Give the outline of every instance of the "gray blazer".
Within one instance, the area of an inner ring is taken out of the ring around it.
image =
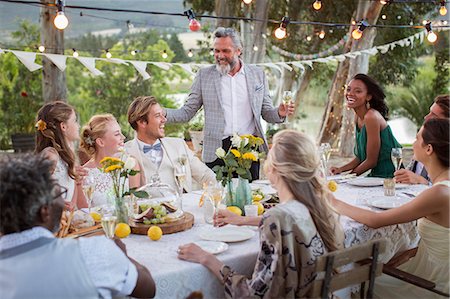
[[[184,105],[178,109],[167,109],[167,122],[188,122],[203,105],[205,113],[204,135],[202,159],[207,163],[216,160],[215,150],[222,146],[222,140],[225,127],[225,121],[224,110],[222,105],[220,73],[216,70],[216,66],[214,65],[199,70],[191,88],[190,93]],[[282,123],[285,119],[278,115],[278,108],[273,106],[269,93],[268,82],[262,69],[258,67],[244,64],[244,68],[248,92],[255,123],[256,131],[254,134],[264,139],[262,150],[268,152],[268,145],[260,121],[261,115],[265,121],[271,123]]]

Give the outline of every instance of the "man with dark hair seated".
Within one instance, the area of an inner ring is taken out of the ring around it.
[[[2,298],[109,298],[129,295],[140,298],[155,296],[155,285],[150,273],[146,268],[127,256],[125,246],[120,240],[116,240],[116,244],[103,236],[75,239],[56,239],[52,233],[58,230],[62,211],[64,207],[64,196],[67,190],[57,184],[50,174],[51,162],[41,156],[30,155],[8,156],[0,160],[0,207],[0,287]]]

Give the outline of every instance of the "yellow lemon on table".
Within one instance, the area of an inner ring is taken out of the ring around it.
[[[90,215],[93,219],[96,222],[100,222],[101,220],[101,215],[99,213],[95,212],[91,212]]]
[[[147,234],[148,236],[151,240],[156,241],[160,239],[163,234],[163,233],[160,227],[156,226],[151,226],[148,230]]]
[[[338,185],[334,180],[330,180],[328,183],[328,188],[331,192],[335,192],[337,190],[338,186]]]
[[[255,194],[254,196],[253,194],[252,200],[258,202],[263,199],[263,196],[260,194]]]
[[[130,235],[131,231],[130,227],[128,224],[124,223],[118,223],[116,226],[115,231],[115,235],[120,238],[124,238]]]
[[[235,206],[228,206],[227,209],[228,210],[233,213],[238,214],[236,215],[240,216],[242,215],[242,211],[239,207]]]
[[[263,204],[259,202],[255,201],[254,200],[252,204],[257,206],[258,208],[258,215],[262,215],[263,214],[265,209],[264,208]]]

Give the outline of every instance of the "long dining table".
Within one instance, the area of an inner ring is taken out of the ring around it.
[[[156,298],[185,298],[194,291],[200,291],[205,298],[224,298],[223,286],[215,276],[201,265],[177,259],[177,250],[179,246],[187,243],[202,241],[200,234],[206,230],[214,229],[211,224],[206,223],[204,217],[204,207],[199,207],[200,192],[193,192],[183,195],[183,210],[194,215],[194,224],[191,229],[173,234],[163,235],[159,241],[152,241],[145,235],[137,235],[133,234],[123,240],[127,247],[128,255],[147,267],[150,271],[156,283]],[[374,229],[370,228],[347,217],[341,215],[340,220],[345,232],[345,247],[363,243],[373,239],[384,238],[388,240],[387,252],[380,257],[382,262],[386,262],[399,252],[417,246],[419,238],[416,221]],[[219,259],[237,272],[251,277],[259,249],[259,237],[257,227],[252,227],[255,233],[253,237],[243,241],[230,243],[227,250],[217,255]],[[336,197],[353,205],[378,210],[370,206],[370,199],[383,196],[383,187],[378,186],[372,187],[358,187],[342,182],[335,193]],[[412,185],[397,191],[398,196],[408,196],[420,193],[426,186]],[[259,188],[254,183],[253,188]],[[261,185],[263,189],[269,187]]]

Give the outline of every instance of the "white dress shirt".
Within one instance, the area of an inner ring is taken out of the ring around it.
[[[80,252],[84,260],[92,281],[102,298],[123,297],[131,294],[135,287],[137,282],[138,275],[136,267],[112,241],[102,236],[95,236],[88,238],[79,238],[79,244]],[[8,234],[0,237],[0,251],[19,246],[23,244],[31,242],[41,237],[54,238],[53,234],[45,228],[40,226],[36,226],[31,229],[26,230],[19,233]]]
[[[240,135],[247,134],[254,134],[256,129],[251,105],[248,92],[243,63],[241,61],[241,68],[233,77],[229,74],[221,76],[221,91],[223,106],[225,113],[225,126],[223,138],[226,138],[236,133]]]

